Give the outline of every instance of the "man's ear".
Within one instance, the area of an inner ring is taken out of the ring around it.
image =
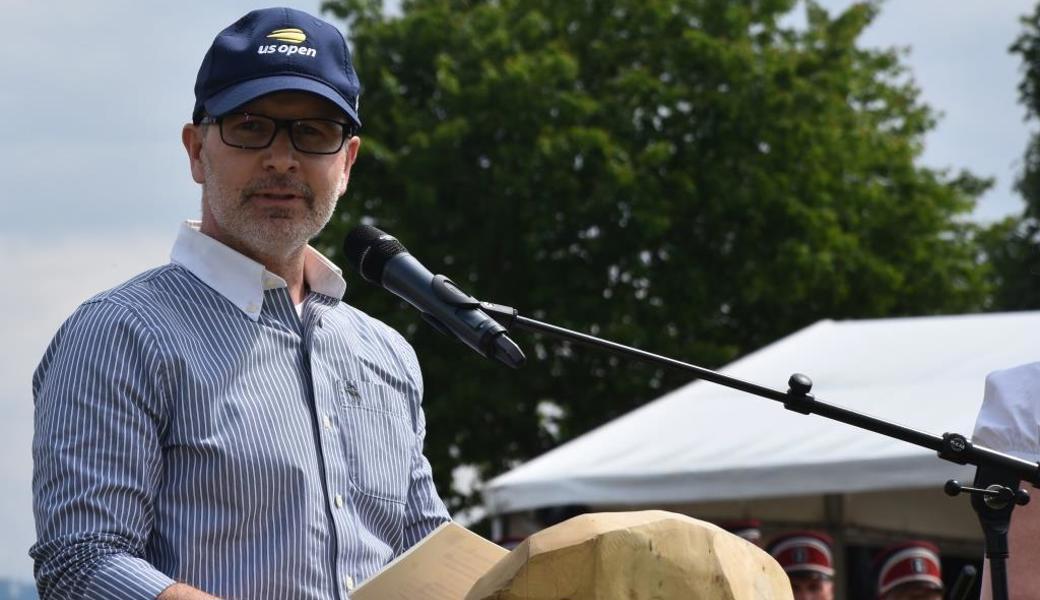
[[[346,143],[346,158],[344,166],[343,176],[341,179],[340,189],[337,196],[341,196],[345,193],[349,182],[349,178],[352,166],[356,160],[362,139],[356,136],[352,136]]]
[[[205,182],[204,171],[201,156],[205,128],[189,123],[182,128],[182,142],[188,155],[192,177],[195,182],[201,184]]]

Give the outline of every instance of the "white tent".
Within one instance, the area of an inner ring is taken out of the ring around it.
[[[941,493],[944,482],[953,477],[970,483],[974,469],[941,460],[931,451],[815,415],[805,416],[788,411],[781,403],[732,390],[709,382],[697,380],[488,482],[484,500],[491,514],[515,513],[545,506],[583,504],[600,510],[650,506],[671,508],[704,518],[754,517],[787,523],[812,522],[968,540],[979,539],[979,529],[966,497],[948,498]],[[720,369],[725,374],[784,391],[790,374],[799,371],[812,377],[816,399],[934,434],[957,432],[970,436],[982,397],[987,372],[1038,360],[1039,311],[993,314],[848,321],[821,321]]]

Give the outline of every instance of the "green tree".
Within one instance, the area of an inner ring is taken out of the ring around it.
[[[866,50],[856,42],[878,11],[876,4],[858,4],[834,18],[810,2],[805,27],[784,26],[795,0],[633,0],[560,2],[556,0],[405,0],[399,16],[385,17],[377,0],[332,0],[323,6],[349,24],[362,91],[363,143],[347,198],[320,243],[333,252],[349,227],[368,219],[396,235],[430,267],[444,272],[482,299],[516,306],[526,315],[714,367],[820,319],[971,311],[982,304],[986,291],[971,231],[960,223],[987,183],[967,173],[949,174],[916,165],[924,135],[935,122],[895,51]],[[450,489],[452,467],[473,463],[486,478],[644,403],[688,378],[549,340],[517,334],[530,359],[521,373],[485,361],[421,324],[416,313],[386,293],[358,283],[348,293],[351,301],[404,331],[418,350],[426,378],[427,447],[442,494]],[[468,498],[452,494],[450,504],[459,508]]]
[[[993,293],[992,308],[996,310],[1019,310],[1040,308],[1040,135],[1033,133],[1025,150],[1022,170],[1015,187],[1025,202],[1024,212],[993,224],[979,237],[988,261],[992,265]],[[1010,49],[1014,53],[1019,55],[1023,64],[1023,77],[1018,89],[1020,103],[1026,107],[1028,120],[1040,119],[1040,4],[1033,13],[1020,19],[1024,29]]]

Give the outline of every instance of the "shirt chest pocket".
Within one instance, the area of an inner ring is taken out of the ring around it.
[[[416,438],[411,426],[411,418],[406,396],[383,383],[341,380],[340,391],[343,428],[351,481],[361,493],[399,503],[405,503],[410,480],[410,466]]]

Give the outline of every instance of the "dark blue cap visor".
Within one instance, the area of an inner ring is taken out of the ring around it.
[[[210,115],[218,117],[262,96],[279,91],[299,91],[312,93],[328,100],[345,112],[358,128],[361,124],[355,107],[330,86],[310,78],[296,75],[274,75],[245,81],[231,86],[213,95],[204,102],[205,111]],[[195,115],[197,120],[201,115]]]

